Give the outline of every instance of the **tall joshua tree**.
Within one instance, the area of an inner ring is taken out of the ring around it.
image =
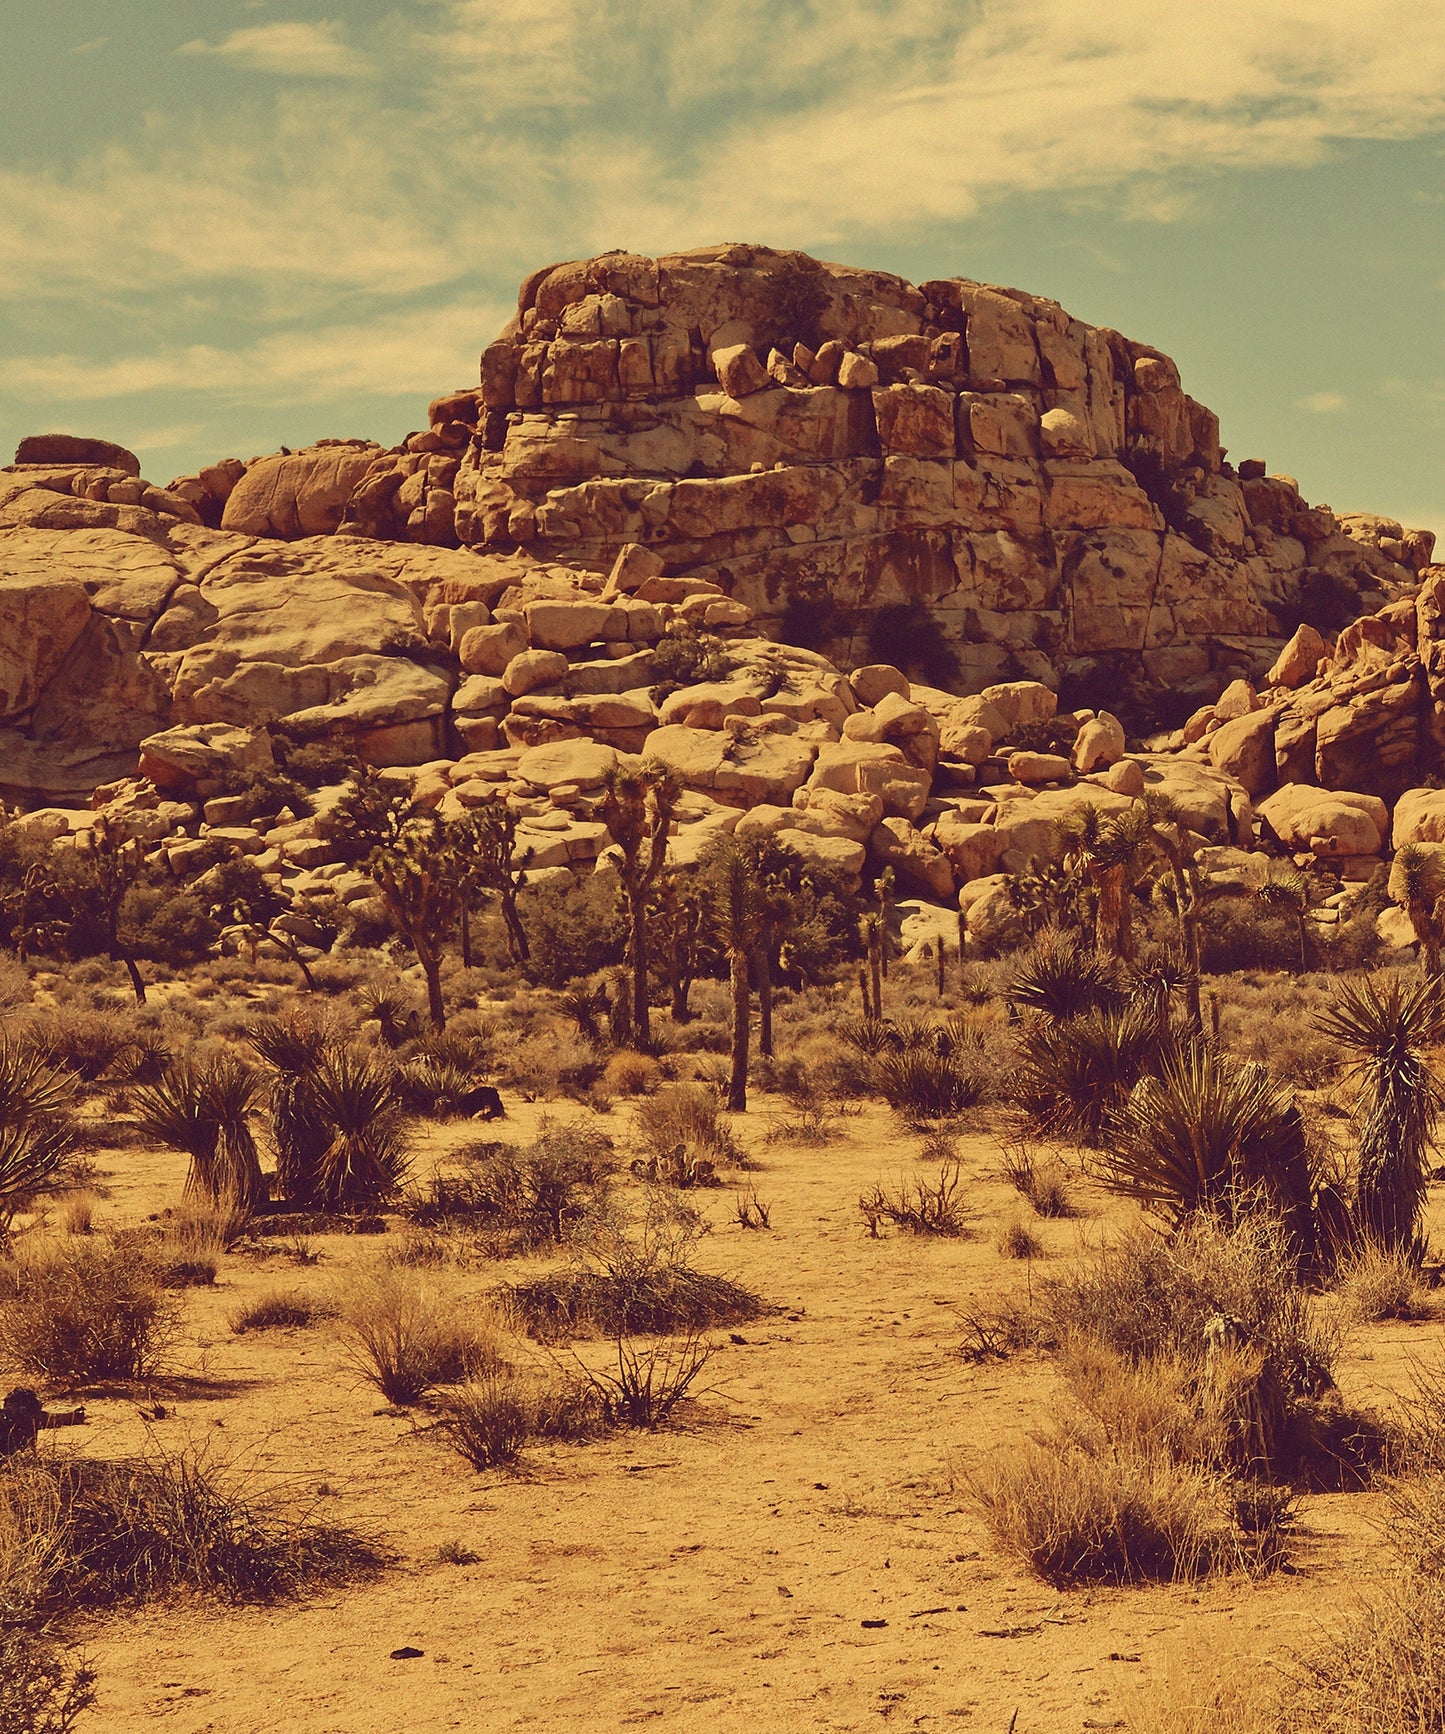
[[[430,813],[413,813],[398,827],[393,840],[379,844],[367,858],[366,868],[380,891],[393,921],[413,947],[426,980],[430,1020],[436,1030],[445,1028],[445,1011],[439,973],[446,943],[456,924],[461,895],[461,877],[442,822]]]
[[[728,957],[732,1012],[732,1050],[727,1107],[732,1112],[745,1112],[749,1063],[749,972],[758,939],[761,892],[757,870],[747,851],[734,840],[727,837],[713,856],[709,868],[710,899],[718,941]]]
[[[1152,841],[1147,810],[1140,803],[1119,815],[1101,816],[1096,807],[1086,805],[1079,819],[1071,852],[1094,892],[1095,946],[1100,953],[1127,959],[1133,956],[1132,888],[1144,855]]]
[[[660,766],[647,765],[638,770],[618,765],[607,776],[597,811],[619,852],[618,871],[627,907],[629,933],[628,956],[632,980],[632,1039],[643,1051],[651,1046],[648,980],[648,901],[665,864],[669,828],[681,786],[675,777]]]
[[[1425,1199],[1428,1174],[1427,1159],[1443,1097],[1426,1063],[1426,1050],[1445,1035],[1445,1002],[1435,979],[1410,982],[1394,971],[1343,983],[1332,1006],[1317,1019],[1319,1029],[1345,1046],[1361,1088],[1361,1120],[1355,1207],[1359,1230],[1389,1252],[1406,1249],[1416,1236]]]
[[[447,830],[462,880],[461,915],[464,966],[470,967],[469,903],[478,892],[489,891],[497,895],[506,935],[510,961],[516,966],[527,962],[530,954],[527,936],[517,908],[517,892],[522,884],[530,849],[516,850],[516,814],[500,799],[470,812],[464,819],[452,823]]]
[[[1166,797],[1150,798],[1147,809],[1153,835],[1168,863],[1173,904],[1180,934],[1180,943],[1185,974],[1185,994],[1191,1026],[1196,1037],[1204,1033],[1199,979],[1201,975],[1199,925],[1202,896],[1200,872],[1190,831],[1174,804]]]
[[[1271,862],[1265,877],[1253,895],[1267,907],[1287,915],[1295,922],[1300,972],[1308,970],[1308,935],[1307,922],[1312,899],[1312,884],[1308,876],[1294,867]]]
[[[110,957],[124,965],[138,1006],[146,1004],[146,989],[133,953],[121,935],[121,914],[126,894],[135,883],[143,866],[143,851],[139,843],[126,837],[102,816],[98,820],[91,834],[90,846],[84,856],[89,884],[104,933]]]

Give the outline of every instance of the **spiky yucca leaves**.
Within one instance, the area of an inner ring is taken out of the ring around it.
[[[1108,1126],[1100,1173],[1105,1184],[1160,1214],[1174,1227],[1198,1212],[1209,1212],[1230,1225],[1254,1208],[1267,1207],[1284,1222],[1297,1256],[1308,1248],[1311,1192],[1303,1124],[1291,1093],[1276,1086],[1261,1065],[1236,1063],[1200,1043],[1167,1057],[1158,1077],[1143,1077]]]
[[[1316,1027],[1345,1047],[1361,1090],[1361,1118],[1355,1202],[1356,1229],[1387,1251],[1402,1250],[1415,1240],[1425,1199],[1428,1155],[1443,1096],[1426,1063],[1425,1050],[1445,1036],[1445,1001],[1435,980],[1411,981],[1393,971],[1342,983],[1334,1004],[1316,1018]]]
[[[1009,1002],[1020,1009],[1041,1012],[1057,1019],[1066,1019],[1089,1011],[1120,1006],[1126,997],[1117,963],[1080,943],[1078,935],[1067,935],[1052,927],[1041,932],[1032,947],[1024,954],[1004,991]]]
[[[1016,1098],[1030,1119],[1044,1133],[1098,1146],[1105,1124],[1143,1075],[1157,1072],[1178,1045],[1178,1035],[1169,1021],[1167,1003],[1158,995],[1136,998],[1121,1009],[1100,1008],[1065,1020],[1037,1019],[1022,1034],[1014,1087]]]
[[[66,1160],[79,1145],[79,1134],[68,1112],[74,1093],[74,1079],[69,1073],[48,1063],[43,1053],[0,1037],[0,1241],[4,1237],[14,1216],[42,1192],[63,1178]]]
[[[888,1102],[911,1123],[950,1117],[980,1102],[985,1091],[979,1069],[970,1064],[966,1047],[957,1044],[940,1053],[935,1047],[913,1046],[879,1054],[874,1062],[874,1075],[878,1088]]]
[[[316,1196],[329,1209],[352,1209],[374,1205],[395,1195],[410,1169],[405,1117],[394,1072],[363,1051],[347,1045],[332,1045],[325,1049],[311,1076],[309,1091],[319,1125],[326,1129],[327,1141],[316,1162]]]
[[[276,1156],[276,1186],[281,1197],[292,1203],[309,1204],[317,1202],[319,1163],[330,1141],[329,1130],[319,1116],[314,1094],[314,1076],[326,1050],[327,1036],[323,1027],[299,1019],[269,1020],[252,1027],[247,1038],[269,1071],[268,1094]]]
[[[184,1059],[174,1062],[159,1083],[139,1089],[135,1098],[137,1121],[144,1133],[185,1153],[192,1159],[185,1190],[213,1203],[250,1211],[265,1203],[268,1191],[261,1170],[252,1124],[260,1105],[260,1082],[252,1071],[232,1055],[223,1053],[203,1065]]]

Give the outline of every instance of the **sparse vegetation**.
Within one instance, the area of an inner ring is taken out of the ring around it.
[[[60,1384],[80,1384],[104,1380],[134,1381],[150,1378],[162,1369],[179,1321],[176,1302],[163,1290],[153,1256],[138,1241],[87,1236],[25,1242],[0,1269],[0,1350],[15,1367]]]
[[[962,1169],[956,1161],[945,1161],[935,1175],[900,1176],[895,1182],[881,1181],[861,1195],[858,1206],[870,1236],[877,1238],[881,1224],[887,1222],[910,1234],[957,1237],[969,1232],[971,1214],[964,1201]]]
[[[438,1387],[457,1384],[504,1366],[500,1321],[486,1308],[467,1308],[408,1271],[383,1268],[364,1281],[352,1284],[340,1301],[343,1344],[352,1368],[395,1406],[413,1406]]]

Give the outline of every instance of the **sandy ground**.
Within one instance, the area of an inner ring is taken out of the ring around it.
[[[1196,1588],[1054,1593],[998,1551],[967,1495],[968,1462],[1044,1421],[1059,1389],[1047,1364],[1030,1357],[978,1368],[960,1356],[960,1310],[1025,1286],[1028,1269],[999,1255],[994,1237],[1017,1200],[994,1176],[999,1146],[983,1131],[961,1144],[978,1231],[968,1240],[868,1239],[855,1208],[860,1189],[912,1159],[918,1145],[881,1109],[842,1122],[844,1137],[820,1149],[762,1143],[773,1101],[740,1128],[760,1167],[746,1178],[772,1206],[772,1232],[744,1233],[731,1219],[731,1191],[692,1195],[716,1222],[701,1261],[746,1283],[784,1310],[739,1331],[708,1368],[711,1388],[678,1429],[529,1452],[522,1472],[476,1472],[356,1380],[330,1327],[233,1334],[226,1317],[242,1300],[281,1283],[327,1291],[382,1255],[381,1237],[318,1236],[321,1264],[299,1271],[281,1254],[226,1257],[217,1288],[189,1294],[179,1364],[203,1382],[166,1395],[168,1418],[146,1424],[132,1398],[94,1399],[85,1432],[55,1435],[56,1448],[111,1453],[198,1440],[241,1465],[259,1487],[276,1481],[314,1496],[322,1515],[377,1530],[399,1551],[401,1563],[366,1585],[327,1589],[280,1607],[235,1609],[190,1601],[92,1620],[72,1632],[100,1672],[100,1701],[83,1726],[120,1734],[159,1726],[179,1734],[391,1734],[397,1730],[762,1730],[957,1727],[1022,1734],[1121,1727],[1130,1692],[1151,1678],[1187,1691],[1190,1674],[1239,1649],[1257,1658],[1307,1639],[1354,1595],[1377,1556],[1375,1495],[1307,1499],[1290,1575],[1227,1578]],[[136,1220],[177,1200],[184,1164],[171,1153],[103,1151],[98,1222]],[[1404,1380],[1411,1356],[1438,1354],[1438,1326],[1375,1327],[1347,1356],[1343,1380],[1353,1396],[1390,1391]],[[1083,1219],[1037,1224],[1054,1265],[1122,1220],[1121,1210],[1086,1189]],[[427,1132],[423,1169],[477,1129],[453,1126]],[[463,1291],[481,1293],[515,1267],[449,1274]],[[475,1563],[440,1563],[437,1550],[459,1542]],[[525,1137],[535,1110],[521,1108],[505,1132]],[[629,1110],[619,1103],[610,1128],[624,1135]]]

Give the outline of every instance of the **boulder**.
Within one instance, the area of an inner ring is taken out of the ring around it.
[[[816,764],[808,781],[810,789],[829,789],[844,794],[876,794],[882,799],[885,814],[914,821],[923,813],[932,784],[928,773],[908,763],[898,747],[883,743],[843,741],[833,745],[824,745],[818,749]]]
[[[141,474],[141,464],[135,454],[122,446],[106,440],[65,434],[45,434],[24,437],[20,442],[15,455],[16,465],[79,466],[117,470],[137,479]]]
[[[1395,850],[1410,842],[1445,842],[1445,790],[1421,789],[1406,790],[1399,798],[1394,811],[1391,841]]]
[[[246,535],[275,537],[288,540],[333,533],[340,524],[350,497],[381,453],[381,448],[370,443],[339,441],[260,459],[250,465],[226,498],[220,527]]]
[[[220,722],[177,727],[148,737],[140,743],[140,772],[162,789],[182,789],[225,772],[263,772],[275,767],[270,735],[265,730],[244,728]]]
[[[1110,712],[1098,712],[1095,717],[1085,722],[1075,740],[1071,755],[1071,762],[1075,771],[1081,775],[1110,768],[1123,757],[1126,747],[1126,739],[1123,727]]]
[[[795,790],[792,799],[795,828],[815,835],[839,837],[865,844],[884,815],[883,797],[872,792],[848,794],[809,784]]]
[[[1207,737],[1210,762],[1223,775],[1238,781],[1251,796],[1267,792],[1275,782],[1275,761],[1274,736],[1276,713],[1266,709],[1248,711],[1225,723]]]
[[[1018,783],[1029,786],[1062,781],[1072,777],[1072,766],[1069,759],[1057,754],[1027,751],[1015,751],[1008,755],[1007,763],[1009,775]]]
[[[500,677],[512,659],[527,649],[529,642],[526,630],[518,621],[508,621],[472,628],[463,635],[458,650],[461,667],[466,673]]]
[[[1272,687],[1296,688],[1313,679],[1321,662],[1328,654],[1328,647],[1322,635],[1312,626],[1302,623],[1286,644],[1265,677],[1266,683]]]
[[[999,874],[967,883],[958,894],[959,907],[964,912],[968,944],[987,952],[994,952],[1022,943],[1027,936],[1022,916],[1009,898],[1007,874]]]
[[[955,888],[954,874],[948,858],[934,843],[901,818],[884,818],[871,835],[867,853],[877,869],[892,868],[898,885],[911,892],[940,899],[951,897]]]
[[[1389,828],[1389,814],[1384,802],[1377,797],[1346,791],[1331,791],[1303,784],[1286,784],[1259,804],[1258,812],[1288,848],[1328,858],[1378,855]]]
[[[570,739],[540,745],[523,751],[517,761],[515,774],[518,781],[536,788],[550,790],[559,785],[574,785],[580,789],[597,789],[617,765],[619,756],[613,747],[585,739]]]
[[[850,685],[860,705],[872,707],[890,693],[905,699],[910,698],[910,681],[900,670],[889,664],[868,664],[854,670],[848,677]]]
[[[512,657],[506,665],[501,677],[504,690],[515,699],[528,694],[539,687],[554,684],[565,676],[568,666],[567,658],[559,652],[545,649],[523,650]]]

